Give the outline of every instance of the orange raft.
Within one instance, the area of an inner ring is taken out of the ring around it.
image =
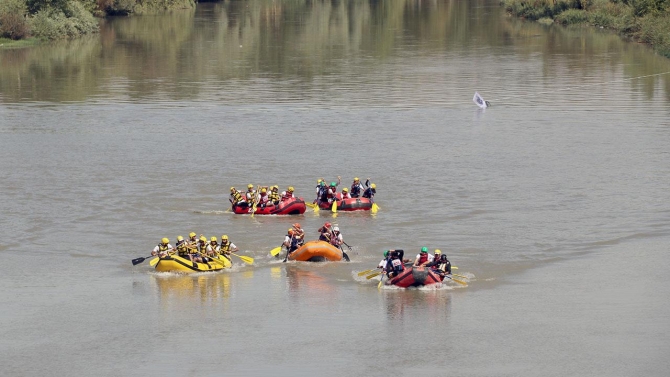
[[[288,260],[317,262],[330,261],[341,261],[343,257],[342,251],[329,243],[324,241],[309,241],[288,256]]]

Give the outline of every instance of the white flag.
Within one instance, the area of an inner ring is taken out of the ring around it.
[[[475,92],[473,99],[473,102],[478,106],[483,109],[487,108],[487,102],[480,96],[478,92]]]

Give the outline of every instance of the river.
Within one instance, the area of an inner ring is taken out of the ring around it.
[[[1,375],[136,376],[158,375],[389,376],[440,375],[479,376],[590,376],[669,375],[670,367],[664,357],[670,352],[670,280],[666,271],[670,231],[670,62],[647,48],[601,30],[547,26],[507,17],[497,1],[247,1],[199,4],[195,10],[103,21],[99,36],[0,52],[0,367]],[[299,216],[238,216],[226,211],[229,187],[251,184],[294,186],[298,195],[312,201],[317,177],[333,181],[339,175],[347,186],[354,177],[369,178],[377,185],[378,214],[309,212]],[[147,261],[133,267],[132,258],[145,257],[161,238],[191,233],[227,236],[256,262],[251,267],[238,260],[229,272],[185,276],[155,273]],[[423,246],[442,249],[468,282],[467,287],[451,283],[439,289],[377,289],[377,282],[358,277],[357,272],[375,267],[386,248],[402,248],[412,257]],[[313,236],[324,221],[337,222],[350,246],[351,263],[285,263],[268,255],[296,220]],[[493,105],[482,111],[471,101],[476,90]]]

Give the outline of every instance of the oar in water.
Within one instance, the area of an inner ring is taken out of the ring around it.
[[[204,258],[206,258],[224,267],[226,267],[224,263],[216,258],[210,257],[200,252],[197,253],[202,256]],[[195,268],[197,266],[196,262],[193,262]]]
[[[133,259],[132,262],[133,265],[136,265],[141,263],[147,259],[151,258],[154,256],[150,256],[146,257],[141,257]]]
[[[277,257],[280,253],[282,249],[283,245],[280,246],[275,248],[274,248],[270,251],[270,255],[273,257]]]
[[[254,263],[254,258],[246,256],[241,256],[234,253],[230,253],[230,254],[235,256],[239,258],[244,262],[251,265],[252,264]]]
[[[376,214],[380,208],[379,207],[376,203],[373,202],[372,206],[371,211],[373,214]]]
[[[376,270],[377,269],[367,269],[369,270],[365,270],[358,273],[358,276],[361,276],[366,275]]]
[[[461,277],[459,278],[469,279],[469,277],[463,275],[455,274],[451,274],[454,276]]]
[[[445,278],[447,278],[459,284],[467,286],[468,284],[466,282],[456,279],[449,275],[445,275]]]
[[[318,206],[317,205],[313,203],[305,202],[306,206],[307,206],[313,209],[316,207],[318,208]]]
[[[378,290],[379,288],[380,290],[383,285],[383,283],[385,275],[381,275],[383,276],[380,279],[380,283],[379,281],[377,288],[378,286]]]
[[[383,271],[378,271],[376,272],[371,274],[367,276],[366,275],[366,279],[368,279],[368,280],[373,278],[381,274],[382,272]]]
[[[333,203],[331,207],[331,211],[334,213],[337,213],[337,200],[335,199],[334,198]]]

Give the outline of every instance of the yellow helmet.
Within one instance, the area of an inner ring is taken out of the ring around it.
[[[439,249],[435,249],[435,252],[433,252],[437,255],[440,255],[441,254],[441,250]]]
[[[354,182],[358,182],[359,180],[358,176],[357,178],[356,176],[354,179]]]
[[[370,187],[373,189],[376,189],[376,186],[373,182]]]
[[[202,236],[199,240],[204,242],[208,242],[207,241],[206,237]]]
[[[161,242],[164,244],[165,244],[169,243],[169,239],[167,238],[162,238]]]
[[[177,237],[178,242],[179,241],[183,241],[183,237],[181,235]]]
[[[195,232],[191,232],[190,234],[189,232],[189,237],[191,237],[191,238],[196,236],[196,233]]]
[[[294,189],[291,185],[289,188],[288,186],[288,190],[289,192],[293,192],[294,190]]]
[[[264,187],[261,191],[261,193],[266,193],[267,191],[266,187],[265,189]]]
[[[346,193],[347,191],[348,193],[348,187],[347,189],[346,187],[341,190]]]
[[[322,179],[318,179],[317,182],[317,184],[320,184],[322,181]]]
[[[254,185],[253,187],[253,184],[248,184],[247,187],[249,189],[253,189]]]
[[[221,239],[224,240],[228,240],[228,236],[226,235],[222,235]]]
[[[230,190],[232,192],[236,191],[235,190],[235,187],[231,187]]]
[[[212,236],[210,240],[211,242],[215,242],[217,241],[217,237],[213,236]]]
[[[275,186],[272,186],[273,191],[274,190],[278,190],[279,186],[277,185],[273,185]]]

